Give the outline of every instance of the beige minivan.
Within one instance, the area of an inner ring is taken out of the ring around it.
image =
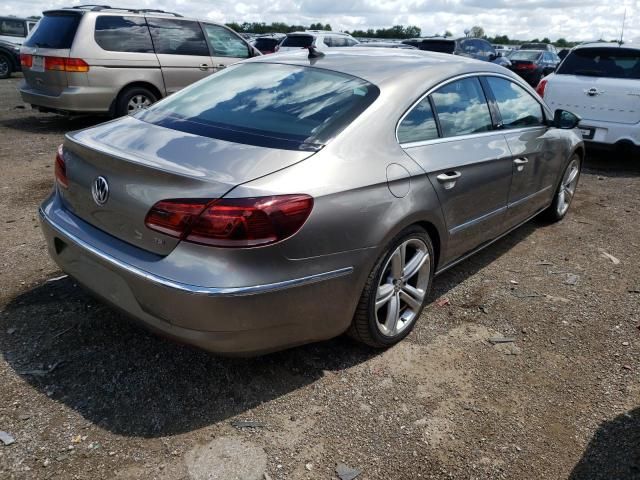
[[[155,10],[135,10],[97,6],[85,6],[46,11],[21,48],[21,62],[24,80],[20,87],[22,99],[41,111],[61,113],[100,113],[116,116],[121,116],[145,107],[166,96],[231,64],[261,54],[235,32],[223,25],[184,18],[178,14]]]

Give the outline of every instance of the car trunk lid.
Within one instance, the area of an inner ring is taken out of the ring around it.
[[[218,199],[238,185],[291,165],[311,156],[314,152],[276,149],[248,145],[199,136],[150,124],[131,117],[118,120],[67,135],[64,157],[69,185],[68,189],[59,188],[66,207],[83,220],[123,241],[159,255],[165,255],[171,252],[180,240],[149,229],[145,225],[145,218],[152,206],[159,201],[169,199]],[[99,206],[91,189],[99,176],[108,182],[108,200]]]

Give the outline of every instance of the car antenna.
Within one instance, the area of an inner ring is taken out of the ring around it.
[[[309,52],[308,58],[311,59],[315,59],[320,58],[325,56],[326,55],[322,52],[318,50],[313,46],[309,46],[308,48]]]
[[[624,32],[626,20],[626,17],[627,9],[625,8],[622,24],[621,33],[620,35],[619,46],[622,46],[624,42],[623,39]]]

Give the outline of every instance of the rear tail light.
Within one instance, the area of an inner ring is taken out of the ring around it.
[[[84,60],[75,58],[65,58],[65,71],[70,72],[89,72],[89,66]]]
[[[30,68],[32,65],[32,61],[33,59],[32,55],[28,54],[20,54],[20,58],[21,66],[23,67]]]
[[[60,145],[57,150],[55,161],[55,178],[58,184],[59,185],[64,188],[68,188],[68,179],[66,173],[66,165],[63,154],[63,145]]]
[[[542,79],[538,84],[535,90],[536,90],[537,94],[542,98],[544,98],[544,95],[548,80],[544,79]]]
[[[309,216],[313,207],[313,198],[306,194],[287,195],[236,199],[204,200],[165,200],[154,205],[147,215],[144,223],[149,228],[189,242],[220,247],[253,247],[271,244],[285,239],[296,233],[302,226]]]

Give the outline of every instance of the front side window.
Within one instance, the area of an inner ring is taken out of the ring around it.
[[[196,56],[209,56],[209,50],[204,35],[200,26],[197,22],[180,20],[157,18],[148,18],[147,20],[151,33],[155,50],[157,54],[187,55]]]
[[[154,51],[149,30],[146,21],[143,17],[127,16],[105,16],[104,15],[96,17],[95,34],[95,39],[97,44],[104,50],[111,51],[141,53],[153,53]]]
[[[407,114],[398,126],[397,136],[400,143],[407,143],[425,141],[438,138],[438,133],[437,126],[430,102],[428,97],[425,97]]]
[[[26,37],[25,25],[22,20],[16,20],[5,18],[0,19],[0,34],[2,35],[20,37]]]
[[[487,81],[492,91],[502,118],[503,128],[508,129],[520,128],[536,126],[540,126],[544,124],[544,117],[541,105],[527,92],[523,88],[508,80],[496,77],[487,77]]]
[[[221,57],[246,58],[249,56],[249,51],[247,46],[244,41],[228,29],[217,25],[203,24],[206,35],[213,52],[213,56]]]
[[[140,113],[137,118],[147,122],[185,132],[240,143],[297,150],[312,144],[323,144],[358,117],[379,95],[379,88],[365,81],[349,75],[317,68],[281,64],[259,63],[235,65],[173,95],[162,102]]]
[[[492,121],[487,102],[479,80],[475,78],[467,78],[449,83],[432,93],[432,98],[444,137],[449,137],[489,131],[492,129]]]
[[[579,75],[584,76],[615,78],[640,79],[640,51],[630,49],[601,47],[599,48],[587,48],[577,49],[570,52],[561,65],[557,72],[559,74]]]

